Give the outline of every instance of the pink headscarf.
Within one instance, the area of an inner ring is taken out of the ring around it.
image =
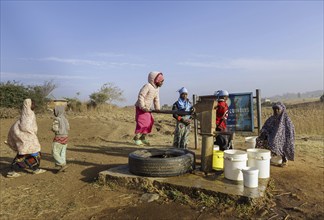
[[[163,74],[161,73],[159,73],[154,80],[154,84],[156,84],[163,81],[164,79]]]

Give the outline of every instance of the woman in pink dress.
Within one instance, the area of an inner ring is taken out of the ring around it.
[[[147,134],[151,133],[152,128],[154,123],[154,120],[151,111],[152,103],[154,103],[155,110],[160,110],[159,92],[159,88],[163,85],[164,79],[163,73],[156,71],[149,73],[148,78],[148,83],[143,86],[140,91],[138,95],[138,99],[135,105],[136,109],[136,118],[135,116],[136,124],[135,135],[133,139],[136,145],[144,145],[142,144],[149,145],[150,143],[146,138]]]

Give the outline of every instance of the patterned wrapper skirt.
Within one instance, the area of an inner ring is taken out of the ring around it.
[[[39,167],[41,158],[41,154],[39,151],[38,153],[32,154],[21,155],[17,154],[12,163],[13,168],[14,167],[21,168],[27,168],[36,169]]]

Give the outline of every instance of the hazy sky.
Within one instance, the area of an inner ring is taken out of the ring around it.
[[[147,76],[150,71],[160,71],[164,73],[165,83],[160,91],[161,104],[172,104],[178,97],[177,90],[183,86],[187,87],[189,94],[208,95],[219,89],[227,89],[230,93],[245,92],[255,92],[256,87],[261,89],[262,95],[267,97],[288,92],[303,92],[323,89],[323,1],[153,1],[1,1],[1,82],[15,80],[27,85],[41,84],[45,81],[52,80],[59,86],[52,94],[57,97],[77,97],[76,93],[80,92],[81,101],[88,100],[91,93],[97,91],[105,82],[112,82],[123,90],[126,101],[119,105],[130,105],[135,103],[139,90],[147,81]]]

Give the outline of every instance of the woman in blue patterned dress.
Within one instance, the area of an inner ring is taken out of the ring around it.
[[[282,157],[282,166],[286,166],[289,160],[294,161],[294,153],[295,131],[294,126],[291,120],[287,114],[285,105],[280,102],[276,102],[272,107],[273,111],[273,115],[268,118],[262,128],[259,136],[256,141],[257,141],[256,146],[258,148],[265,148],[270,150],[273,155]]]

